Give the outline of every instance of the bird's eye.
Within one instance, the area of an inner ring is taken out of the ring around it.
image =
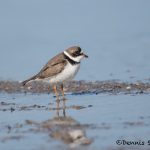
[[[72,55],[75,57],[80,56],[80,52],[78,51],[77,51]]]

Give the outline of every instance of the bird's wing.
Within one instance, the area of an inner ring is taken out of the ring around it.
[[[41,79],[55,76],[56,75],[62,71],[66,65],[67,64],[67,60],[65,58],[63,53],[61,53],[57,55],[50,60],[48,62],[41,70],[39,73],[28,79],[22,82],[23,87],[26,83],[27,83],[33,80],[37,79]]]
[[[35,78],[41,79],[51,77],[56,75],[62,71],[66,65],[67,63],[67,61],[66,61],[64,56],[63,53],[57,55],[49,61],[41,70],[36,76]]]

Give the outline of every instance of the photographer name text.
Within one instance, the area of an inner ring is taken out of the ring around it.
[[[130,141],[126,140],[117,140],[116,143],[118,145],[123,145],[124,147],[124,145],[128,146],[126,145],[131,146],[129,145],[134,146],[135,145],[136,146],[149,145],[150,147],[150,140],[144,141],[145,140],[132,141],[128,140]]]

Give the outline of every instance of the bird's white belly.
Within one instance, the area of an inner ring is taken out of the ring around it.
[[[68,63],[63,71],[57,75],[48,79],[48,82],[52,83],[61,82],[68,81],[72,80],[77,73],[80,67],[80,64],[74,65],[70,65],[72,64]]]

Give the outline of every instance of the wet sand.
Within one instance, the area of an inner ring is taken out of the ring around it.
[[[104,93],[115,94],[122,93],[137,93],[135,94],[149,93],[150,91],[150,83],[146,83],[139,81],[132,83],[123,82],[119,81],[115,81],[111,80],[113,81],[96,81],[92,82],[82,81],[77,81],[69,82],[65,84],[65,90],[66,92],[70,92],[74,94],[97,94]],[[0,81],[0,92],[15,93],[15,92],[28,93],[26,92],[35,93],[49,93],[53,92],[52,86],[50,86],[47,84],[40,82],[33,82],[28,84],[24,86],[22,86],[22,84],[16,81]]]

